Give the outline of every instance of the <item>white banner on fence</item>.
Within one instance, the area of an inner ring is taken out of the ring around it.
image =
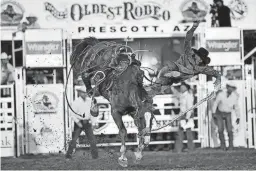
[[[158,128],[157,124],[164,126],[176,116],[173,110],[179,110],[179,102],[177,98],[175,96],[171,95],[164,95],[162,96],[158,96],[154,97],[154,104],[156,104],[157,105],[156,110],[157,108],[159,112],[160,113],[155,116],[157,121],[153,120],[153,124],[152,129]],[[98,117],[97,118],[97,122],[96,127],[93,132],[97,135],[106,134],[118,134],[119,131],[111,115],[111,109],[108,101],[100,97],[101,98],[97,98],[97,102],[100,108],[100,113]],[[127,115],[126,115],[122,118],[128,134],[137,133],[138,133],[137,127],[135,126],[133,118]],[[178,130],[177,123],[178,122],[174,122],[174,123],[159,130],[152,132],[155,133],[166,132],[170,132],[177,131]],[[167,104],[172,104],[172,106],[164,106]],[[108,107],[104,107],[104,105],[106,106]]]
[[[28,153],[41,153],[58,152],[64,150],[64,116],[63,85],[27,85],[26,89],[27,93],[26,110],[27,117],[26,123],[27,121],[28,148]]]

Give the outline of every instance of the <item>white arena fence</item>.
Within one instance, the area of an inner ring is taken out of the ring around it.
[[[102,97],[97,97],[97,103],[100,109],[99,116],[97,117],[97,121],[95,126],[94,133],[96,135],[97,139],[98,146],[117,146],[121,145],[121,141],[119,137],[119,131],[111,115],[111,106],[108,100]],[[156,110],[155,115],[158,124],[164,126],[177,115],[178,115],[180,111],[178,98],[173,95],[157,95],[154,99],[154,105]],[[151,135],[151,140],[150,145],[165,144],[170,144],[174,143],[176,133],[178,129],[178,121],[176,121],[171,125],[156,131],[153,131]],[[133,120],[130,116],[127,115],[122,117],[128,134],[127,137],[127,145],[138,145],[139,142],[137,134],[138,132]],[[193,130],[195,136],[194,143],[201,143],[199,131],[199,119],[198,110],[194,109],[194,118],[195,128],[191,130]],[[88,147],[88,141],[83,131],[79,139],[77,147]],[[155,120],[153,124],[153,130],[157,125]],[[194,103],[198,102],[196,96]],[[77,91],[75,91],[75,97],[77,97]],[[79,86],[76,86],[75,89],[79,88]],[[184,139],[184,143],[188,142]]]

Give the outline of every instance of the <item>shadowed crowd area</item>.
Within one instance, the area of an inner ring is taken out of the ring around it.
[[[164,170],[169,169],[186,170],[190,169],[203,170],[213,169],[220,170],[256,170],[256,162],[255,158],[256,154],[256,150],[252,149],[247,149],[237,148],[233,151],[223,151],[219,149],[198,149],[192,152],[175,153],[163,151],[155,152],[144,152],[144,157],[140,164],[134,164],[135,157],[132,151],[127,151],[128,165],[127,169],[119,166],[117,160],[119,156],[119,152],[116,151],[115,153],[113,149],[99,149],[99,159],[92,159],[88,150],[78,150],[73,156],[72,160],[66,160],[63,154],[30,155],[22,156],[18,158],[1,158],[1,169],[4,170],[123,170],[121,169],[130,170]]]

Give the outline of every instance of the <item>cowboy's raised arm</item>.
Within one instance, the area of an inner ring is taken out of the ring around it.
[[[191,49],[192,43],[191,43],[193,36],[194,32],[199,25],[200,21],[195,21],[193,24],[192,28],[188,31],[185,38],[184,49],[184,53],[187,54],[191,51]]]

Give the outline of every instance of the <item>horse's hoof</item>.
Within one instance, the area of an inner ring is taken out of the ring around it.
[[[119,165],[123,167],[127,167],[128,165],[128,160],[127,159],[119,158],[118,161]]]
[[[140,164],[141,160],[137,160],[137,159],[133,162],[136,164]]]

